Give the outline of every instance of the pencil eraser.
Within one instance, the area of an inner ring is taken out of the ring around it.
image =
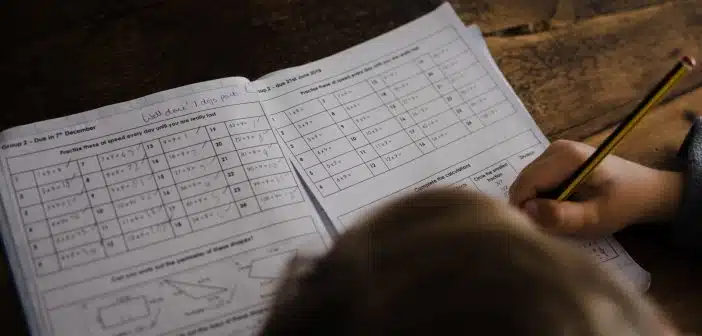
[[[682,62],[689,68],[695,67],[696,63],[696,60],[692,57],[688,56],[684,56],[682,59]]]

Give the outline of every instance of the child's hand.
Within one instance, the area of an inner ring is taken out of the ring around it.
[[[594,152],[594,148],[586,144],[570,141],[561,140],[553,143],[545,152],[522,171],[510,189],[510,202],[524,210],[539,224],[550,231],[558,233],[591,236],[607,235],[634,223],[644,221],[664,221],[670,219],[676,211],[681,197],[683,178],[681,173],[658,171],[610,154],[577,189],[570,201],[562,202],[536,198],[538,193],[554,189],[567,178]]]

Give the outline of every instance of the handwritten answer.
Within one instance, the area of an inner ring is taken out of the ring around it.
[[[279,146],[274,132],[262,110],[249,108],[243,110],[242,117],[188,128],[189,123],[179,123],[185,130],[158,136],[146,141],[81,157],[73,153],[73,158],[65,163],[36,167],[13,175],[24,224],[31,247],[36,245],[33,254],[38,275],[48,275],[101,259],[113,257],[278,207],[304,202],[298,183]],[[119,143],[118,137],[105,141],[111,144]],[[51,264],[48,258],[53,255],[58,261]]]

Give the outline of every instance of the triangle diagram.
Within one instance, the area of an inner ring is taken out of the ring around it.
[[[199,299],[201,298],[219,294],[223,292],[227,291],[227,289],[222,287],[211,286],[177,281],[169,280],[165,280],[164,282],[178,290],[178,291],[191,298],[195,299]]]

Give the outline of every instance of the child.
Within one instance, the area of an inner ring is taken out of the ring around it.
[[[382,208],[341,236],[329,252],[318,258],[298,258],[292,262],[262,331],[263,336],[292,335],[501,335],[580,336],[679,335],[667,319],[642,295],[626,287],[575,247],[543,231],[594,236],[608,234],[632,224],[651,220],[673,222],[674,239],[682,246],[695,248],[695,241],[702,241],[702,226],[695,222],[696,202],[702,199],[702,128],[700,120],[696,120],[681,150],[682,156],[688,160],[688,169],[683,173],[654,170],[614,156],[608,157],[578,191],[573,201],[561,202],[537,198],[538,192],[553,189],[575,170],[594,150],[591,146],[569,141],[557,141],[521,173],[510,190],[510,201],[515,207],[472,191],[437,189],[403,197]]]
[[[644,297],[620,283],[576,247],[538,229],[528,217],[506,203],[472,191],[436,189],[397,199],[343,234],[329,252],[318,258],[298,258],[292,262],[260,336],[292,335],[448,335],[593,336],[649,336],[677,335],[668,322]]]

